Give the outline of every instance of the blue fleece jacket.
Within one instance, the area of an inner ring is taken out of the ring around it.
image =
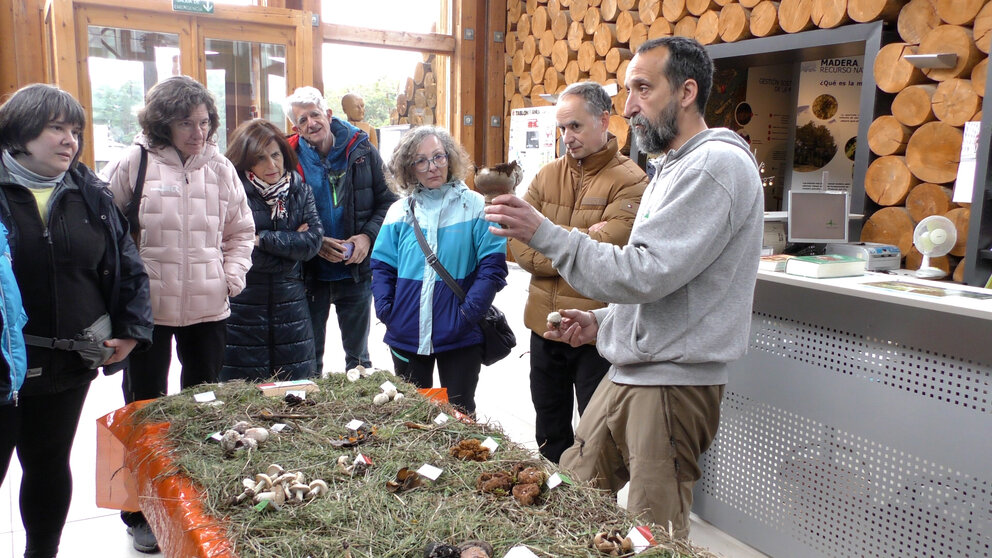
[[[461,302],[427,262],[413,228],[407,198],[401,198],[391,206],[386,216],[371,255],[373,273],[372,286],[377,317],[388,327],[384,340],[389,346],[420,354],[430,354],[480,344],[483,338],[478,323],[491,305],[496,293],[506,285],[506,240],[490,233],[484,215],[484,198],[460,181],[454,181],[435,189],[420,188],[412,194],[416,205],[416,216],[429,246],[434,250],[442,264],[467,295]]]

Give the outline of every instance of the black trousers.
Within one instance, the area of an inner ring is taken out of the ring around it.
[[[152,344],[146,351],[131,354],[129,367],[125,370],[122,387],[126,403],[166,396],[168,389],[168,377],[172,354],[172,339],[175,338],[177,356],[182,366],[180,384],[182,389],[205,383],[217,383],[223,363],[226,341],[226,319],[180,327],[154,325]],[[122,520],[130,527],[146,521],[141,512],[121,512]]]
[[[571,446],[574,440],[571,426],[573,405],[577,399],[579,415],[583,413],[596,388],[610,367],[610,363],[599,355],[595,346],[585,345],[574,348],[565,343],[548,340],[532,332],[530,347],[531,368],[530,381],[531,392],[536,414],[536,441],[542,455],[556,464],[565,450]]]
[[[33,396],[21,396],[17,406],[9,405],[0,406],[0,485],[5,477],[15,447],[23,472],[19,494],[20,511],[26,534],[25,557],[54,557],[57,553],[61,535],[67,516],[72,494],[72,478],[70,468],[70,452],[89,385],[87,384],[58,393]]]
[[[475,394],[482,363],[482,345],[475,345],[427,355],[422,355],[395,348],[390,348],[396,374],[419,388],[432,388],[434,367],[436,362],[441,384],[447,391],[449,402],[464,412],[474,416],[476,407]]]
[[[152,345],[145,351],[130,355],[130,364],[124,375],[122,386],[126,403],[165,396],[168,389],[168,377],[172,354],[172,337],[176,340],[177,357],[182,366],[180,384],[183,389],[200,384],[217,382],[223,363],[226,341],[226,319],[180,327],[154,325]]]

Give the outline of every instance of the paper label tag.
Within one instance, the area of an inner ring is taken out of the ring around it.
[[[560,473],[556,473],[547,478],[546,484],[549,489],[553,489],[560,485],[565,484],[569,485],[573,484],[571,479],[564,474]]]
[[[657,544],[650,530],[647,526],[634,526],[626,536],[631,539],[636,554],[639,553]]]
[[[504,556],[504,558],[538,558],[536,554],[535,554],[525,546],[515,546],[508,551]]]
[[[208,436],[207,440],[210,441],[220,442],[221,441],[223,436],[221,432],[217,432],[213,433]]]
[[[444,413],[440,413],[433,421],[434,423],[438,425],[442,425],[449,421],[450,417]]]
[[[306,391],[300,390],[290,390],[285,393],[288,395],[292,395],[297,397],[303,400],[305,400],[307,395]]]
[[[270,430],[277,433],[281,432],[288,427],[287,426],[287,425],[283,423],[276,423],[276,424],[271,425]]]
[[[418,469],[417,473],[433,481],[437,479],[441,474],[443,470],[435,466],[429,464],[425,464],[419,469]]]
[[[365,424],[362,420],[354,419],[348,423],[345,427],[350,431],[357,431]]]
[[[368,466],[372,466],[373,464],[372,460],[360,453],[356,457],[354,463],[359,464],[363,463]]]
[[[490,453],[494,453],[499,446],[499,444],[491,437],[487,437],[480,445],[490,450]]]
[[[206,403],[216,400],[216,397],[213,391],[210,391],[201,393],[195,394],[194,395],[195,402]]]
[[[391,390],[395,391],[399,391],[398,390],[394,384],[390,381],[387,381],[380,385],[380,387],[383,392],[387,392]]]

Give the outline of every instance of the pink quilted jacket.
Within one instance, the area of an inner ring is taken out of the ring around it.
[[[254,224],[243,187],[234,167],[218,150],[214,143],[208,143],[201,154],[190,158],[183,165],[175,148],[149,149],[147,169],[140,208],[140,253],[150,280],[152,305],[155,324],[176,327],[226,319],[230,313],[228,298],[238,295],[244,287],[254,242]],[[140,148],[133,144],[120,159],[101,170],[101,178],[108,181],[118,207],[124,210],[132,196],[140,162]],[[134,141],[148,147],[145,138],[139,135]]]

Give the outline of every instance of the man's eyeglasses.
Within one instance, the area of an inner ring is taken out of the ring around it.
[[[448,157],[447,153],[439,153],[430,158],[421,158],[414,161],[412,165],[418,172],[425,172],[430,168],[430,164],[433,163],[438,168],[446,166]]]

